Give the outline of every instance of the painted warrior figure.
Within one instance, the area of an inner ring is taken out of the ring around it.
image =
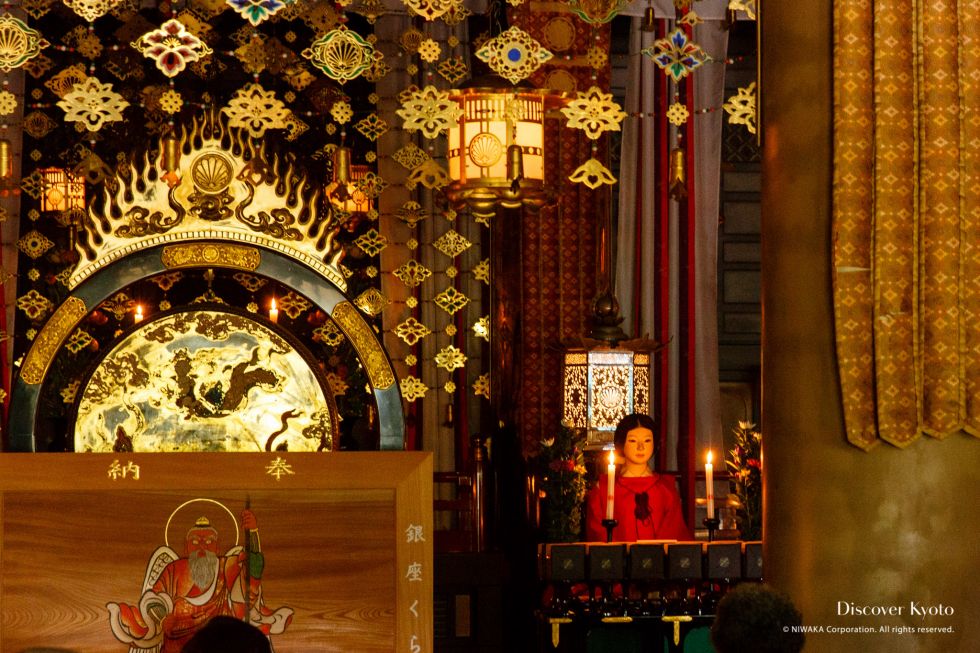
[[[147,566],[142,595],[138,605],[109,603],[110,625],[116,638],[130,645],[131,653],[178,653],[186,642],[211,618],[220,615],[246,619],[268,635],[282,633],[291,621],[293,611],[287,607],[271,610],[264,606],[261,589],[264,556],[260,553],[255,515],[247,508],[241,516],[248,543],[248,547],[235,546],[223,555],[219,554],[218,533],[206,517],[199,518],[187,534],[183,559],[170,546],[161,546],[154,553]]]

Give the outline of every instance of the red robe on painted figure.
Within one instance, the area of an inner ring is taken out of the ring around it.
[[[617,476],[614,487],[614,518],[618,523],[613,531],[612,541],[631,542],[641,540],[692,540],[693,536],[684,519],[680,499],[673,476],[655,474],[651,476],[629,477]],[[587,494],[586,540],[606,542],[606,531],[601,521],[606,517],[606,501],[607,475],[603,474],[596,485]]]

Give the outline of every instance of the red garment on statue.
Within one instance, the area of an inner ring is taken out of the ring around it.
[[[691,540],[693,537],[684,520],[680,499],[673,476],[654,475],[642,477],[616,477],[615,484],[614,518],[619,522],[613,531],[613,541],[627,542],[658,539]],[[606,541],[606,531],[602,523],[606,513],[606,499],[607,477],[604,473],[587,495],[586,537],[588,541]],[[648,498],[649,516],[645,519],[638,519],[635,512],[637,506],[636,495],[645,492]]]

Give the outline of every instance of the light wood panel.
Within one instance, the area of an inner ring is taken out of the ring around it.
[[[0,651],[22,651],[42,647],[91,652],[127,651],[110,631],[107,602],[137,604],[147,563],[154,550],[165,542],[182,554],[184,535],[196,518],[207,514],[219,531],[221,552],[235,544],[235,524],[219,502],[237,516],[248,503],[256,517],[266,563],[261,587],[267,608],[293,608],[293,621],[283,633],[272,638],[277,653],[316,651],[411,651],[415,642],[420,653],[432,650],[431,456],[423,453],[334,453],[326,454],[0,454],[0,528]],[[115,464],[139,466],[139,478],[109,475]],[[278,458],[289,467],[278,480],[267,472]],[[411,526],[419,526],[422,539],[407,536]],[[182,503],[202,498],[176,511]],[[408,573],[416,563],[420,574]]]

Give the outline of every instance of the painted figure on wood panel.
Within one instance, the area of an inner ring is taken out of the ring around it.
[[[222,554],[219,547],[218,532],[207,516],[198,518],[185,536],[185,557],[181,557],[168,545],[161,546],[152,555],[146,569],[141,595],[137,604],[107,603],[112,631],[118,640],[129,645],[131,653],[178,653],[191,637],[215,616],[231,616],[257,626],[267,635],[276,635],[283,632],[292,619],[293,610],[285,606],[274,610],[265,606],[261,583],[265,559],[260,549],[256,518],[247,507],[240,516],[245,534],[245,547],[238,545],[237,523],[232,516],[236,531],[236,545]],[[206,498],[199,501],[223,505]],[[179,507],[168,522],[168,528]]]

